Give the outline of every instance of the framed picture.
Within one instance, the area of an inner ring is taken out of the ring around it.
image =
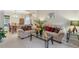
[[[76,25],[74,26],[79,26],[79,21],[72,21],[71,20],[70,25],[72,26]]]

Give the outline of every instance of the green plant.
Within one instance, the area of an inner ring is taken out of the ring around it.
[[[39,30],[40,33],[41,35],[44,30],[44,25],[46,21],[47,20],[42,20],[42,21],[39,19],[35,19],[37,20],[34,20],[36,24],[38,24],[40,28],[40,32]]]
[[[2,38],[7,37],[5,36],[6,32],[3,30],[1,30],[0,33],[0,42]]]

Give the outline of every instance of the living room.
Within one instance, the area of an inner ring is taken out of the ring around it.
[[[79,11],[71,10],[4,10],[0,11],[0,28],[1,28],[6,32],[5,36],[7,37],[1,38],[0,47],[3,48],[46,48],[44,47],[49,48],[47,47],[52,48],[71,48],[75,47],[73,48],[78,48],[79,46],[78,38],[77,38],[79,35],[77,34],[72,34],[71,33],[72,37],[70,37],[69,33],[67,37],[67,34],[69,29],[73,30],[72,29],[74,28],[74,24],[75,25],[77,29],[77,33],[78,33],[78,28],[79,24],[78,26],[79,19],[78,14],[79,16]],[[34,35],[33,33],[32,35],[33,35],[31,41],[30,38],[31,36],[29,36],[31,31],[29,30],[34,30],[31,32],[35,31]],[[40,35],[39,36],[40,31],[37,29],[42,29],[44,33]],[[34,27],[38,25],[38,24],[41,25],[37,27],[39,28],[36,28]],[[44,35],[45,38],[41,37],[41,35]],[[25,30],[24,31],[23,33],[21,29]],[[31,28],[32,27],[34,28]],[[39,40],[40,39],[42,40]]]

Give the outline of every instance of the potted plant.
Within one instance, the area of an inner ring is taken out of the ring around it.
[[[39,31],[41,37],[44,30],[44,24],[46,21],[47,20],[42,20],[38,19],[33,21],[35,21],[35,23],[39,24],[40,30]]]
[[[5,36],[6,32],[2,29],[0,31],[0,43],[2,39],[3,38],[7,36]]]

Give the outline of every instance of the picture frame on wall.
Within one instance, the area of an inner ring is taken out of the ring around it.
[[[79,26],[79,21],[72,21],[71,20],[70,25],[72,26],[76,25],[74,26]]]

